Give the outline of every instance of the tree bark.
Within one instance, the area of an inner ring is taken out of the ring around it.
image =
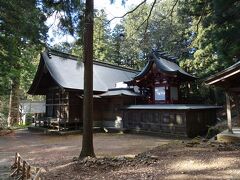
[[[10,127],[18,123],[19,121],[20,116],[19,111],[19,107],[20,103],[19,94],[20,82],[19,78],[15,78],[12,82],[10,95],[9,104],[8,122],[8,127]]]
[[[83,112],[83,132],[82,145],[82,149],[79,157],[82,158],[89,156],[91,157],[95,157],[93,145],[93,91],[93,14],[94,0],[86,0],[85,20],[84,37],[84,91]]]

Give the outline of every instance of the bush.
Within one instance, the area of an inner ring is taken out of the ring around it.
[[[0,113],[0,130],[8,128],[7,127],[7,119],[4,115]]]
[[[210,139],[215,136],[219,133],[220,133],[219,129],[215,127],[209,127],[206,137],[208,139]]]

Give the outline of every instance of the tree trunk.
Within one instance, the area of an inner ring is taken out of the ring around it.
[[[20,115],[19,112],[19,107],[20,103],[19,94],[20,81],[19,78],[15,78],[12,82],[10,95],[9,104],[8,122],[8,127],[13,126],[13,125],[18,123]]]
[[[83,158],[88,156],[95,157],[93,145],[93,117],[92,119],[93,111],[93,14],[94,0],[86,0],[85,20],[84,37],[84,91],[83,112],[83,130],[82,149],[80,154],[80,158]]]

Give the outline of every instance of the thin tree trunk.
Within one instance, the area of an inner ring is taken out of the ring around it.
[[[84,92],[83,113],[83,130],[82,149],[80,154],[80,158],[83,158],[88,156],[95,157],[93,145],[93,113],[93,14],[94,0],[86,0],[85,22],[84,35]]]
[[[9,106],[8,121],[8,127],[13,126],[13,125],[18,123],[20,117],[19,110],[20,101],[19,96],[19,92],[20,82],[19,78],[15,78],[12,82],[9,102]]]

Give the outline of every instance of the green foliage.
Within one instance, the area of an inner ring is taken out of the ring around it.
[[[0,96],[0,130],[1,128],[5,129],[7,127],[7,123],[8,107],[8,96]]]
[[[15,79],[21,77],[19,76],[25,77],[26,73],[25,72],[31,69],[30,66],[33,55],[33,50],[39,50],[39,46],[42,42],[46,40],[47,27],[44,24],[46,17],[41,13],[40,9],[36,7],[36,1],[32,0],[27,2],[23,0],[15,1],[11,0],[7,1],[0,0],[0,30],[0,48],[1,46],[0,55],[1,58],[0,67],[1,76],[0,81],[0,92],[4,94],[9,92],[11,80]],[[36,43],[38,46],[34,46]]]
[[[16,100],[15,104],[19,103],[18,99],[25,98],[26,96],[26,92],[32,80],[36,70],[37,63],[35,59],[41,49],[43,44],[47,37],[46,33],[48,29],[45,24],[46,16],[42,13],[41,8],[41,3],[35,0],[26,1],[22,0],[15,1],[13,0],[6,1],[0,0],[0,69],[0,97],[1,105],[0,110],[6,120],[8,112],[8,105],[7,105],[10,92],[12,87],[16,87],[15,94],[13,99]],[[20,84],[20,87],[16,85],[16,84]]]
[[[108,22],[106,13],[102,10],[95,10],[94,17],[94,40],[93,44],[94,48],[94,58],[95,60],[111,62],[110,55],[111,54],[110,49],[111,49],[109,44],[110,38],[110,30]],[[72,54],[78,56],[80,60],[83,60],[83,38],[82,40],[83,32],[83,27],[79,27],[79,29],[74,35],[77,40],[77,41],[73,43],[63,42],[64,43],[54,45],[52,48],[60,51]],[[80,18],[78,23],[82,23],[82,21]],[[63,23],[62,26],[64,26]]]
[[[214,127],[209,127],[208,130],[206,137],[207,139],[211,139],[212,138],[221,132],[220,131],[217,127],[212,126]]]
[[[94,59],[96,59],[102,61],[108,61],[108,57],[110,53],[109,50],[109,37],[110,31],[106,13],[105,14],[104,10],[100,10],[100,11],[95,12],[94,26],[94,45],[93,43],[94,49]]]
[[[82,0],[63,0],[59,1],[49,0],[42,0],[43,6],[43,11],[49,16],[55,15],[59,15],[59,19],[60,23],[59,27],[60,29],[59,33],[63,33],[65,34],[69,33],[74,36],[78,38],[78,41],[82,41],[83,25],[83,21],[84,15],[83,17],[84,5],[85,5]],[[78,35],[81,34],[81,36]]]
[[[229,1],[217,0],[219,1],[213,0],[204,1],[202,0],[195,1],[193,0],[187,1],[182,1],[184,5],[179,11],[180,15],[183,14],[188,14],[191,19],[191,27],[189,31],[192,32],[193,36],[191,46],[194,50],[194,55],[192,59],[188,65],[200,77],[206,77],[227,67],[234,63],[233,59],[239,59],[239,51],[240,49],[239,38],[240,33],[239,28],[240,5],[239,1],[235,0]]]
[[[120,49],[121,59],[125,65],[140,69],[146,64],[146,56],[153,50],[151,49],[156,49],[169,52],[173,55],[177,56],[181,59],[189,56],[188,49],[189,42],[188,29],[190,20],[187,18],[182,18],[178,16],[177,11],[179,8],[179,4],[174,1],[157,1],[157,4],[153,8],[152,12],[151,13],[152,5],[153,4],[145,4],[129,15],[122,21],[122,25],[118,25],[116,28],[122,27],[118,30],[124,32],[124,39],[121,43]],[[116,51],[115,58],[119,56]],[[118,49],[118,45],[114,50]],[[117,29],[113,30],[116,31]]]

